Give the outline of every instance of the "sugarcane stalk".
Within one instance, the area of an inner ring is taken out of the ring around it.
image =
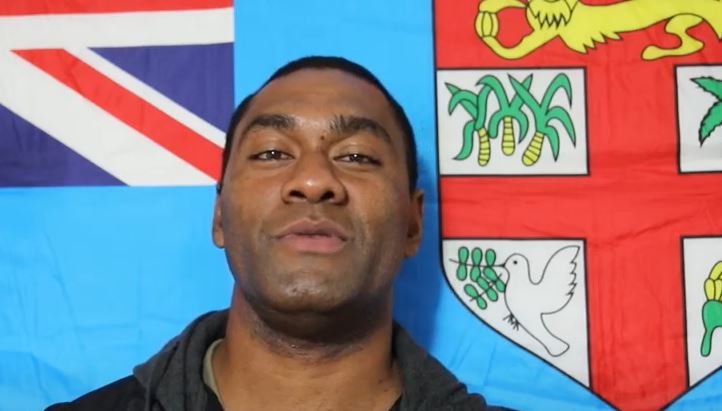
[[[510,156],[514,154],[515,148],[515,143],[513,125],[512,118],[509,116],[504,116],[503,119],[502,147],[502,151],[506,156]]]
[[[482,128],[478,130],[479,140],[479,147],[478,164],[481,166],[485,166],[489,163],[491,154],[491,148],[490,141],[488,133],[486,129],[482,127]]]

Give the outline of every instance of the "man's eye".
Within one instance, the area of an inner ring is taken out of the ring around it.
[[[286,153],[279,150],[267,150],[250,156],[250,159],[255,160],[265,161],[284,160],[290,159],[292,157]]]
[[[366,164],[380,165],[382,163],[377,159],[367,155],[356,153],[349,154],[337,157],[338,160],[348,162]]]

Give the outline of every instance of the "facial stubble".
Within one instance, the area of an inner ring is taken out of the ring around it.
[[[261,250],[226,250],[230,266],[234,268],[237,290],[250,310],[258,333],[276,340],[285,339],[293,345],[349,345],[369,334],[390,318],[392,280],[400,264],[389,264],[393,258],[383,262],[382,249],[374,249],[370,256],[367,250],[351,249],[339,256],[327,257],[338,259],[337,264],[321,264],[326,257],[310,256],[306,258],[302,257],[294,261],[308,261],[293,268],[289,265],[279,264],[272,254],[272,246]],[[344,266],[343,270],[331,271],[334,266]],[[317,271],[312,270],[314,260],[318,260]],[[342,262],[344,255],[348,255],[348,259]]]
[[[408,256],[415,239],[409,237],[414,215],[411,209],[417,202],[390,201],[381,213],[374,213],[374,217],[358,218],[345,222],[344,226],[354,233],[352,241],[337,257],[314,257],[302,264],[293,259],[282,264],[277,261],[279,249],[273,247],[273,236],[261,234],[272,230],[258,222],[244,221],[242,208],[232,207],[236,212],[233,222],[224,221],[223,228],[224,246],[227,258],[235,279],[233,307],[237,318],[255,339],[263,343],[272,351],[290,358],[306,358],[310,361],[333,359],[361,349],[374,334],[390,332],[392,317],[392,284],[404,258]],[[321,262],[325,271],[315,273],[307,268],[319,265],[311,263],[314,258]],[[282,215],[282,221],[290,221],[299,216]],[[333,215],[335,221],[343,221],[341,215]],[[323,215],[328,217],[333,211],[327,209]],[[358,279],[358,282],[343,282],[348,279]],[[329,271],[340,266],[338,271]],[[274,220],[273,227],[279,222]]]

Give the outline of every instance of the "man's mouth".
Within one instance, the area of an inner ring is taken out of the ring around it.
[[[293,249],[300,252],[323,254],[331,254],[340,251],[345,245],[348,239],[348,236],[343,228],[336,224],[327,220],[315,221],[305,219],[293,223],[283,229],[277,237],[279,241]]]

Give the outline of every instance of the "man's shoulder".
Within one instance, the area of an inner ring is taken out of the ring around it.
[[[46,411],[75,411],[96,410],[101,409],[111,411],[134,411],[143,409],[145,391],[136,378],[132,376],[128,376],[86,394],[71,402],[54,404],[47,408]]]

